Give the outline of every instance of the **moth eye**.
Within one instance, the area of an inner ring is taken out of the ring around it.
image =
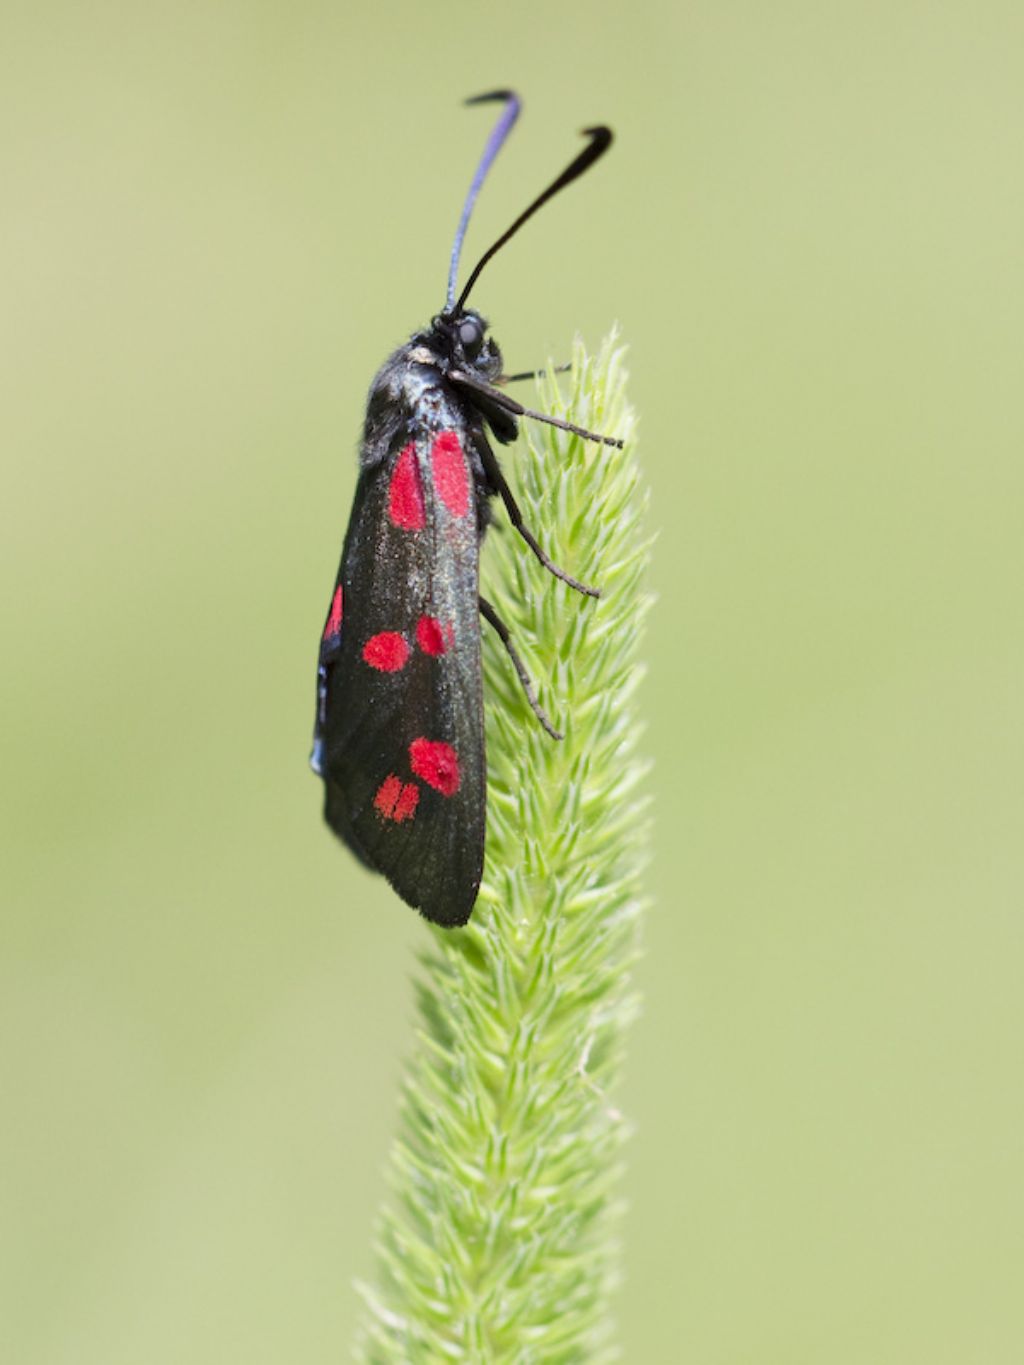
[[[476,358],[481,348],[483,340],[483,333],[478,323],[472,319],[466,319],[459,325],[459,338],[462,348],[468,359],[472,360]]]

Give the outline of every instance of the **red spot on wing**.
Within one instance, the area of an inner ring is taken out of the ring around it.
[[[426,654],[437,657],[444,654],[449,647],[451,632],[450,626],[447,631],[448,639],[439,619],[432,616],[424,615],[419,618],[416,628],[416,638],[419,646]]]
[[[374,807],[382,817],[400,823],[413,817],[419,800],[419,788],[413,783],[404,783],[396,774],[390,774],[380,785],[374,799]]]
[[[401,779],[397,775],[391,774],[380,785],[374,799],[374,806],[380,814],[388,818],[392,816],[403,786]]]
[[[411,650],[404,637],[398,632],[385,631],[374,635],[367,640],[363,647],[362,656],[366,663],[380,672],[395,672],[400,670],[408,660]]]
[[[400,528],[408,530],[421,530],[425,525],[425,512],[423,491],[414,442],[410,442],[401,452],[396,462],[389,485],[389,515],[393,524]]]
[[[328,618],[323,635],[325,640],[340,634],[343,615],[343,590],[340,583],[335,590]]]
[[[460,518],[466,515],[469,507],[469,477],[466,462],[458,436],[455,431],[449,430],[438,434],[432,445],[431,458],[434,485],[441,500],[453,515]]]
[[[442,741],[432,741],[420,736],[409,745],[410,762],[413,772],[445,797],[453,796],[460,786],[459,764],[456,750],[450,745]]]

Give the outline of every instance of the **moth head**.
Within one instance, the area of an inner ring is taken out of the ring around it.
[[[450,316],[443,315],[435,322],[444,332],[451,364],[453,368],[461,369],[491,381],[501,374],[502,358],[498,345],[488,333],[486,320],[473,310],[463,310]]]

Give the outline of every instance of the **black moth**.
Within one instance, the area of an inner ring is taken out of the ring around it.
[[[549,198],[577,178],[609,148],[613,134],[603,126],[585,130],[589,145],[484,254],[456,300],[458,262],[469,216],[485,175],[519,114],[520,102],[512,91],[493,91],[468,102],[501,101],[504,105],[470,187],[453,246],[446,308],[387,360],[370,389],[354,504],[320,648],[316,721],[311,765],[325,783],[325,819],[365,865],[384,874],[399,895],[437,925],[465,925],[478,893],[483,867],[486,797],[483,706],[479,615],[497,630],[540,722],[556,740],[560,737],[541,710],[504,625],[478,590],[479,549],[489,520],[489,499],[500,495],[513,525],[545,568],[584,594],[598,594],[551,563],[523,521],[485,432],[504,445],[516,437],[519,417],[533,417],[610,446],[623,444],[519,405],[501,386],[524,375],[503,375],[501,354],[482,317],[464,304],[484,265]]]

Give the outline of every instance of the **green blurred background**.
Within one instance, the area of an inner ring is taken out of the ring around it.
[[[1022,1136],[1022,409],[1024,13],[1018,3],[533,5],[130,4],[5,6],[0,57],[3,524],[3,905],[0,980],[0,1359],[13,1365],[188,1365],[346,1360],[396,1111],[396,1082],[414,1021],[409,977],[425,928],[327,836],[308,769],[315,651],[354,482],[354,446],[369,378],[386,353],[441,303],[451,234],[491,113],[459,109],[461,96],[512,82],[527,111],[481,200],[467,250],[472,259],[576,149],[581,125],[607,119],[620,136],[608,161],[543,214],[488,272],[477,296],[515,369],[566,353],[577,327],[593,345],[616,318],[629,342],[658,539],[647,702],[658,840],[642,991],[623,1103],[634,1120],[620,1333],[627,1362],[917,1364],[1024,1360]]]

